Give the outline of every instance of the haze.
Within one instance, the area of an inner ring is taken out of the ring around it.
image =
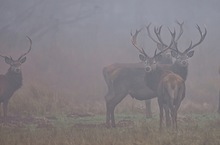
[[[184,32],[178,44],[180,49],[183,50],[189,46],[191,39],[195,44],[199,39],[199,34],[195,24],[199,24],[203,32],[206,26],[208,32],[206,37],[202,44],[195,48],[195,55],[190,61],[189,72],[187,82],[187,98],[205,98],[216,106],[218,99],[219,78],[218,73],[220,48],[218,47],[220,35],[219,31],[220,21],[220,0],[214,0],[133,0],[60,0],[0,0],[0,54],[10,56],[17,58],[29,48],[29,41],[24,37],[27,35],[33,40],[33,49],[27,56],[27,62],[23,65],[24,85],[36,84],[48,87],[55,91],[67,91],[73,93],[72,97],[90,99],[99,99],[104,102],[104,96],[107,91],[107,87],[102,76],[102,68],[107,65],[117,62],[139,62],[138,52],[130,42],[131,37],[130,32],[140,28],[150,23],[154,26],[164,25],[162,36],[169,44],[170,36],[166,27],[179,29],[175,21],[184,21]],[[140,46],[141,44],[151,56],[156,46],[144,33],[138,38]],[[1,58],[0,63],[0,74],[5,73],[8,67]]]

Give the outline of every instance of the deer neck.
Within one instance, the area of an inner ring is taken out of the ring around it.
[[[20,72],[21,73],[16,73],[12,71],[9,69],[5,76],[6,76],[8,80],[12,90],[16,90],[20,88],[22,85],[22,73]]]
[[[145,80],[146,84],[149,88],[155,92],[156,92],[160,81],[162,76],[163,76],[164,70],[162,68],[158,67],[155,68],[155,69],[149,72],[146,72],[145,76]]]
[[[188,66],[182,66],[176,62],[175,61],[171,68],[172,71],[182,77],[183,80],[184,78],[184,82],[186,80],[188,72]]]

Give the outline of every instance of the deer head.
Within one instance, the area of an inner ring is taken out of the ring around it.
[[[28,36],[26,36],[30,42],[30,46],[27,52],[23,54],[16,60],[15,60],[10,56],[11,57],[0,55],[0,56],[4,58],[6,63],[10,65],[9,71],[12,72],[17,73],[21,73],[21,67],[20,69],[21,64],[23,64],[26,60],[26,55],[31,51],[32,41]]]
[[[176,60],[175,62],[184,67],[187,67],[188,65],[188,59],[192,57],[194,55],[194,51],[193,48],[194,48],[200,44],[201,44],[204,39],[205,39],[207,32],[206,27],[205,30],[204,34],[203,32],[202,32],[200,27],[197,24],[196,27],[198,30],[200,35],[200,39],[197,43],[193,44],[191,40],[190,46],[186,49],[186,50],[182,52],[178,49],[177,45],[177,43],[175,48],[170,47],[171,51],[172,58],[173,56]]]
[[[147,26],[146,27],[148,35],[148,36],[152,41],[156,43],[157,47],[157,49],[160,49],[158,50],[163,51],[168,45],[164,43],[161,37],[161,30],[163,26],[162,25],[158,27],[154,27],[154,32],[157,38],[157,40],[153,38],[152,33],[151,35],[150,29],[151,23]],[[171,47],[171,48],[175,49],[177,45],[178,40],[179,40],[183,33],[183,26],[184,22],[181,23],[178,21],[175,22],[179,25],[180,29],[179,33],[176,39],[174,39],[174,41]],[[164,62],[165,61],[171,60],[172,62],[171,52],[169,48],[168,50],[163,53],[162,53],[164,60],[165,58]]]
[[[141,28],[140,30],[136,30],[136,32],[133,36],[131,33],[132,39],[132,43],[135,47],[140,52],[139,57],[142,62],[145,62],[146,68],[146,72],[150,72],[153,68],[154,70],[158,61],[159,62],[162,56],[162,54],[166,52],[173,44],[175,40],[175,29],[174,32],[169,31],[171,32],[170,33],[172,37],[171,41],[169,45],[170,46],[167,46],[162,50],[158,53],[157,54],[157,49],[156,49],[153,57],[148,56],[147,54],[141,46],[141,48],[137,46],[137,39],[138,33],[143,29]]]

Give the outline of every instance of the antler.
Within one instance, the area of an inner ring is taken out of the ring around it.
[[[150,27],[151,23],[147,26],[146,27],[148,33],[148,37],[149,36],[151,40],[153,40],[155,43],[160,44],[160,42],[156,41],[152,36],[150,32]]]
[[[207,33],[207,29],[205,27],[205,31],[204,34],[203,34],[199,25],[197,23],[196,28],[197,28],[199,32],[201,37],[199,41],[193,45],[192,44],[192,40],[189,47],[190,48],[188,48],[183,52],[186,53],[191,50],[195,47],[199,45],[205,38]]]
[[[30,42],[30,46],[28,51],[20,56],[18,60],[19,60],[29,53],[31,51],[32,47],[31,48],[32,44],[32,41],[30,37],[26,36],[29,40]]]
[[[175,37],[176,33],[174,29],[174,32],[169,31],[171,32],[170,33],[172,37],[171,41],[169,45],[170,46],[168,46],[163,50],[158,53],[157,54],[157,49],[155,50],[154,57],[155,57],[165,52],[166,50],[171,49],[173,49],[171,47],[175,41]]]
[[[162,40],[160,33],[161,34],[162,25],[159,27],[154,27],[154,31],[156,35],[156,36],[158,39],[160,43],[161,44],[163,44],[161,45],[167,47],[167,45],[165,44],[164,43]]]
[[[151,23],[147,26],[146,27],[148,34],[148,35],[151,39],[152,40],[158,45],[162,46],[163,50],[165,46],[166,48],[167,46],[168,45],[164,43],[161,36],[161,30],[163,26],[164,25],[162,25],[158,27],[154,27],[154,32],[158,40],[158,41],[153,38],[150,32],[150,27]],[[180,22],[176,20],[176,22],[180,27],[180,31],[176,39],[174,39],[174,43],[172,44],[175,45],[170,47],[174,48],[177,44],[178,39],[179,40],[183,33],[183,26],[184,22],[180,23]],[[168,28],[170,32],[171,32],[169,28]]]
[[[134,44],[135,48],[137,48],[139,52],[145,56],[146,58],[150,58],[144,50],[143,48],[139,48],[136,44],[137,44],[137,37],[138,33],[144,28],[139,29],[141,30],[136,30],[135,34],[133,35],[131,31],[132,41],[131,39],[133,46]],[[156,49],[153,57],[155,57],[163,53],[170,48],[173,44],[175,40],[175,35],[176,33],[174,29],[174,32],[172,32],[170,31],[172,38],[169,46],[168,46],[164,49],[158,53],[157,54],[157,49]]]
[[[180,22],[176,20],[176,22],[180,27],[180,31],[178,36],[176,40],[175,41],[176,44],[177,42],[182,35],[183,33],[183,28],[184,20],[181,24]]]
[[[137,48],[139,52],[148,58],[150,57],[146,54],[146,53],[142,47],[140,49],[137,45],[137,36],[139,33],[143,28],[139,29],[141,30],[136,30],[135,34],[133,35],[131,31],[132,41],[131,39],[133,46],[134,44],[135,48]]]

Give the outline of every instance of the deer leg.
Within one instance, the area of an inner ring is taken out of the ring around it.
[[[159,110],[160,113],[159,118],[160,118],[159,125],[159,130],[162,131],[163,115],[163,104],[158,98]]]
[[[175,123],[174,124],[175,130],[178,130],[177,123],[177,110],[175,110],[174,113],[174,119]]]
[[[115,106],[111,108],[111,113],[110,111],[111,115],[110,114],[111,117],[111,124],[114,129],[116,127],[114,115]]]
[[[165,114],[166,120],[166,127],[170,127],[171,126],[170,113],[168,105],[164,105]]]
[[[8,104],[8,100],[4,100],[6,101],[3,101],[3,111],[4,117],[7,117],[7,110]]]
[[[111,120],[110,115],[110,109],[109,104],[106,100],[106,124],[107,128],[111,127],[110,122],[110,118]]]
[[[151,104],[151,100],[149,99],[150,100],[145,100],[146,112],[146,118],[152,118]]]

